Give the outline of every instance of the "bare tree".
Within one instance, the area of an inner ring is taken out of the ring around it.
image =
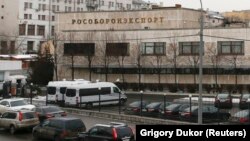
[[[188,56],[187,60],[188,60],[189,65],[193,67],[192,68],[193,72],[192,70],[193,76],[194,87],[196,90],[196,76],[199,60],[199,56],[195,55],[191,55],[193,56]]]
[[[223,56],[217,54],[217,50],[214,43],[210,44],[212,45],[207,45],[207,52],[206,54],[208,55],[208,59],[211,64],[214,71],[213,72],[215,73],[213,73],[215,84],[215,88],[217,92],[218,90],[218,69],[221,64],[222,60],[223,60]]]
[[[72,49],[70,52],[71,60],[71,66],[72,72],[71,75],[73,81],[74,79],[75,70],[74,67],[74,59],[75,53]],[[69,34],[69,40],[71,44],[75,39],[75,33],[74,35],[71,31]]]
[[[163,63],[164,56],[162,54],[158,54],[155,56],[156,64],[156,70],[158,78],[158,89],[160,92],[163,88],[161,86],[161,71]]]
[[[174,41],[173,39],[169,45],[169,47],[167,51],[167,61],[170,62],[171,66],[172,64],[174,68],[174,78],[175,88],[176,92],[178,88],[177,79],[177,73],[178,61],[177,63],[178,55],[178,46],[176,41],[174,38]]]

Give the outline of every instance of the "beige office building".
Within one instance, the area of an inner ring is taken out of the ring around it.
[[[129,88],[135,88],[135,86],[140,80],[145,89],[151,89],[159,83],[163,89],[167,89],[172,84],[177,84],[184,89],[198,83],[198,74],[199,56],[198,58],[200,35],[200,25],[199,21],[201,14],[199,10],[195,10],[182,8],[164,8],[166,9],[149,10],[145,11],[95,12],[73,13],[58,13],[57,15],[55,32],[59,35],[57,41],[57,55],[58,73],[59,79],[67,78],[65,79],[79,78],[90,79],[90,70],[92,80],[110,81],[114,82],[118,80],[126,82]],[[204,11],[204,37],[203,74],[203,79],[204,87],[214,87],[216,83],[218,87],[235,86],[243,86],[246,88],[250,81],[250,47],[250,31],[248,27],[242,28],[228,28],[221,26],[212,27],[210,22],[215,20],[208,19]]]

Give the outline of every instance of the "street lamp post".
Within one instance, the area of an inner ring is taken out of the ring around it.
[[[119,92],[119,108],[118,111],[119,109],[119,114],[121,114],[121,92]],[[120,79],[119,78],[115,81],[119,84]]]
[[[33,88],[33,83],[31,83],[30,86],[30,104],[32,104],[32,88],[33,90],[32,86]]]
[[[100,105],[101,97],[101,87],[98,88],[99,100],[99,113],[101,110],[101,103]]]
[[[201,126],[202,122],[202,73],[203,75],[202,69],[203,57],[202,59],[203,51],[203,45],[204,47],[203,42],[203,11],[202,0],[200,0],[201,7],[200,12],[201,16],[200,14],[200,41],[199,56],[200,60],[199,65],[199,94],[198,107],[199,105],[198,112],[198,124],[200,124]]]
[[[190,119],[191,121],[192,111],[191,113],[192,109],[192,94],[189,94],[189,100],[190,112]]]
[[[163,103],[164,105],[163,110],[164,115],[165,114],[166,102],[166,92],[164,95],[164,103]]]
[[[142,104],[143,100],[143,91],[140,91],[140,100],[141,98],[140,103],[140,116],[142,116],[142,112],[143,102]]]

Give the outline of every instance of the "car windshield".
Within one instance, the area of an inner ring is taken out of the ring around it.
[[[20,106],[27,105],[23,100],[18,100],[20,101],[11,101],[10,103],[12,108],[13,107]]]
[[[168,110],[172,110],[181,105],[179,104],[172,104],[168,106],[164,109]]]
[[[23,119],[32,119],[36,117],[36,116],[35,112],[26,112],[28,113],[23,113]]]
[[[240,111],[236,113],[235,113],[233,117],[248,117],[250,111],[248,110],[242,110],[244,111]]]
[[[250,94],[243,94],[242,99],[246,99],[250,98]]]
[[[79,128],[84,128],[85,126],[81,120],[80,119],[78,120],[71,120],[66,122],[66,129],[70,130],[81,129]]]
[[[195,111],[197,108],[198,110],[198,106],[192,106],[191,109],[191,111]],[[183,111],[186,112],[190,112],[190,108],[187,108]]]
[[[221,99],[225,99],[228,98],[229,94],[219,94],[217,97]]]
[[[49,113],[54,112],[63,111],[58,107],[47,107],[43,109],[45,113]]]
[[[135,101],[137,102],[134,102],[128,105],[131,107],[136,107],[140,106],[141,102],[139,101]]]
[[[148,108],[154,108],[160,105],[162,103],[157,102],[156,103],[152,103],[146,106]]]

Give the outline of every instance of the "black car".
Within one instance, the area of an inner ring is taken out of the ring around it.
[[[231,94],[225,93],[220,93],[222,94],[218,94],[215,98],[214,106],[218,108],[229,108],[231,109],[233,105],[232,101],[232,97]]]
[[[129,106],[128,106],[123,110],[125,110],[124,113],[127,114],[132,114],[139,115],[141,112],[141,105],[143,110],[149,103],[148,101],[141,101],[143,102],[139,101],[136,101],[131,103],[130,102]]]
[[[250,109],[250,94],[242,94],[240,97],[239,108],[242,109]]]
[[[166,106],[164,111],[162,111],[161,116],[163,118],[171,118],[169,119],[177,118],[179,117],[179,113],[185,110],[185,109],[190,107],[190,106],[189,104],[173,103],[174,104],[169,104],[171,105]]]
[[[164,108],[164,103],[162,102],[153,102],[147,105],[146,106],[142,111],[143,113],[143,115],[154,117],[158,117],[160,115]],[[169,103],[171,102],[166,102],[165,105],[165,107],[171,104]]]
[[[250,124],[250,110],[243,110],[239,111],[236,113],[231,117],[231,121],[239,124]]]
[[[78,135],[80,141],[135,141],[135,137],[133,132],[131,128],[125,124],[124,123],[112,122],[109,124],[97,124],[93,127],[87,132],[83,132]]]
[[[231,116],[228,112],[220,110],[217,108],[213,106],[205,106],[203,105],[202,115],[203,119],[204,122],[208,122],[221,121],[227,121],[230,117]],[[182,113],[181,111],[179,116],[181,120],[185,120],[197,122],[198,118],[198,106],[191,106],[191,113],[190,111],[190,107],[185,109]]]
[[[66,112],[64,111],[60,108],[56,106],[40,106],[42,107],[37,107],[33,109],[32,110],[36,112],[38,116],[40,121],[46,119],[56,117],[62,117],[67,116]]]
[[[39,125],[33,128],[32,134],[34,140],[41,139],[47,139],[56,141],[69,140],[77,140],[78,138],[78,133],[87,131],[85,125],[81,119],[77,118],[69,118],[61,117],[59,118],[53,118],[46,120]]]

